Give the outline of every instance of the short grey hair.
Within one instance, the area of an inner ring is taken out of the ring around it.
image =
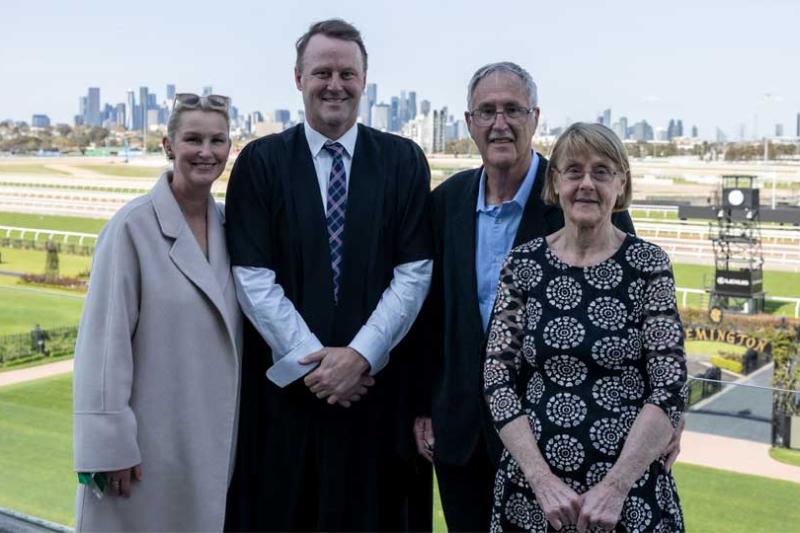
[[[517,75],[526,87],[529,95],[529,103],[531,108],[536,107],[538,99],[537,96],[537,87],[531,76],[525,69],[513,62],[505,61],[488,64],[480,68],[475,72],[470,81],[468,87],[468,97],[467,95],[468,110],[472,110],[472,102],[474,92],[479,82],[490,75],[496,72],[504,72]]]

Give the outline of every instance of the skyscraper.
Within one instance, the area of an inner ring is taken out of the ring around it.
[[[128,130],[136,129],[135,120],[135,94],[133,90],[127,90],[127,108],[125,126]]]
[[[394,132],[398,132],[403,123],[402,118],[402,97],[392,96],[390,102],[388,131]]]
[[[417,95],[415,91],[409,91],[408,96],[408,103],[407,107],[409,115],[409,120],[413,120],[417,114],[417,105],[416,98],[417,100]]]
[[[276,109],[274,112],[274,121],[277,123],[283,124],[285,125],[290,122],[290,111],[285,109]]]
[[[610,129],[612,125],[611,122],[611,110],[610,108],[603,110],[602,119],[602,124]]]
[[[797,113],[796,120],[796,135],[799,139],[800,137],[800,113]]]
[[[141,86],[139,90],[139,117],[140,117],[137,130],[138,129],[146,130],[148,126],[148,107],[150,99],[149,98],[149,89],[145,86]]]
[[[203,87],[202,96],[207,96],[213,94],[213,90],[212,86],[205,86]]]
[[[775,126],[775,136],[778,137],[783,137],[784,133],[783,123],[777,123]]]
[[[698,127],[695,125],[693,125],[692,128],[692,138],[698,138],[699,136]]]
[[[39,114],[35,114],[32,116],[31,127],[34,128],[46,128],[50,126],[50,120],[47,115]]]
[[[420,103],[420,113],[425,116],[429,114],[431,109],[431,105],[430,101],[426,100],[422,100]]]
[[[102,121],[100,111],[100,89],[96,87],[89,87],[87,96],[85,113],[84,118],[84,124],[91,126],[100,126]]]
[[[166,97],[167,101],[171,103],[174,100],[176,92],[175,85],[173,84],[167,84],[166,87]]]
[[[372,117],[372,127],[384,131],[389,131],[390,115],[391,106],[382,103],[373,106],[371,111]]]

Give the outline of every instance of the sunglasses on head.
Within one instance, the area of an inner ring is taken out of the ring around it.
[[[220,110],[225,112],[229,111],[230,97],[219,95],[212,95],[202,96],[192,93],[179,93],[175,95],[175,104],[173,108],[180,106],[190,108],[206,107]]]

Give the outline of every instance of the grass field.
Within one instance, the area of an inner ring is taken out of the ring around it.
[[[47,167],[45,164],[14,164],[12,165],[0,165],[0,174],[28,174],[51,175],[65,176],[70,175],[69,173],[64,171]]]
[[[0,388],[0,479],[0,507],[10,508],[72,526],[75,484],[71,455],[71,375],[66,375],[27,383]],[[674,470],[689,532],[780,532],[800,531],[800,484],[744,475],[679,463]],[[446,531],[437,498],[434,514],[435,531]]]
[[[7,248],[0,248],[0,255],[2,259],[0,263],[0,270],[8,272],[41,274],[45,273],[46,252],[37,250],[30,250]],[[59,272],[62,277],[76,277],[80,274],[88,272],[91,266],[91,257],[72,255],[61,253],[59,257]]]
[[[49,216],[30,214],[7,212],[0,212],[0,226],[6,226],[67,231],[98,234],[107,222],[105,219],[101,219],[61,216]]]
[[[73,164],[69,166],[74,168],[87,170],[112,177],[145,177],[149,178],[158,177],[161,173],[163,169],[159,167],[128,165],[122,163],[120,164]],[[166,168],[166,160],[164,165]]]
[[[770,448],[769,455],[774,459],[780,462],[797,467],[800,467],[800,450],[789,449],[785,448]]]
[[[46,329],[57,327],[74,326],[79,322],[84,300],[83,296],[78,294],[72,294],[62,291],[7,284],[8,280],[15,280],[6,276],[0,276],[3,282],[0,286],[0,317],[0,335],[21,334],[28,333],[37,323]]]
[[[697,355],[704,355],[708,356],[715,355],[722,351],[742,354],[746,351],[745,347],[734,345],[713,341],[685,341],[685,348],[687,353]]]

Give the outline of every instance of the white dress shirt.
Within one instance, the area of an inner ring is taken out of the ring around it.
[[[243,311],[271,348],[274,363],[267,373],[267,377],[282,388],[310,371],[317,365],[301,365],[298,360],[324,347],[311,330],[275,279],[275,272],[267,268],[234,266],[233,271],[239,301]],[[370,366],[370,374],[375,375],[388,363],[389,353],[407,333],[416,318],[429,289],[432,269],[432,260],[421,260],[401,264],[395,267],[390,285],[383,293],[375,309],[349,345],[366,359]],[[334,157],[322,147],[328,139],[305,122],[304,128],[317,175],[323,208],[327,210],[327,186]],[[337,140],[344,148],[343,162],[349,192],[350,173],[358,132],[357,123]]]

